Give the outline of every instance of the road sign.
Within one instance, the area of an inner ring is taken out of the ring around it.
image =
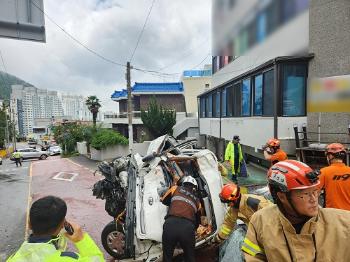
[[[43,0],[0,0],[0,37],[12,38],[17,39],[24,40],[28,40],[42,42],[46,42],[44,13]]]

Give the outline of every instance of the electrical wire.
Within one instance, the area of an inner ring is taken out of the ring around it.
[[[116,61],[110,59],[104,56],[93,50],[86,45],[81,42],[76,38],[65,30],[64,28],[54,21],[51,17],[47,15],[48,14],[35,3],[35,1],[31,1],[32,5],[33,5],[41,12],[55,25],[60,29],[70,38],[78,44],[84,48],[91,53],[105,61],[110,63],[116,65],[123,67],[126,67],[126,65]]]
[[[138,39],[136,43],[136,45],[133,51],[130,59],[129,60],[131,64],[132,61],[134,56],[137,49],[142,36],[146,25],[149,18],[155,2],[155,0],[153,0],[150,8],[144,23],[141,31],[139,35]]]

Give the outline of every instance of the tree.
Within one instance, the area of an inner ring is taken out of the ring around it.
[[[155,138],[163,135],[168,134],[172,135],[173,127],[176,123],[176,111],[172,109],[165,108],[158,104],[156,98],[152,97],[149,102],[147,111],[141,110],[141,119],[143,123],[148,129]]]
[[[86,104],[89,110],[92,114],[93,118],[93,125],[96,126],[96,123],[97,115],[101,106],[99,99],[95,96],[89,96],[86,101]]]

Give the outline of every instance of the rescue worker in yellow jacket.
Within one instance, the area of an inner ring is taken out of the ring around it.
[[[327,208],[320,208],[318,204],[319,190],[318,173],[313,171],[310,167],[301,162],[293,160],[288,160],[279,162],[272,166],[268,172],[268,181],[270,190],[276,205],[262,209],[255,213],[251,218],[247,233],[242,246],[245,256],[246,262],[267,261],[277,262],[312,261],[348,261],[350,256],[350,251],[348,240],[350,237],[350,212],[342,210]]]
[[[240,143],[239,144],[240,139],[238,135],[234,135],[236,136],[233,136],[233,140],[229,142],[225,150],[225,160],[227,163],[231,168],[232,177],[232,181],[238,182],[237,181],[237,176],[240,172],[241,164],[243,160],[243,156],[242,149]]]
[[[240,194],[240,187],[232,183],[228,184],[224,185],[219,195],[221,202],[226,203],[229,205],[225,216],[224,221],[220,227],[219,231],[214,240],[217,243],[221,243],[229,237],[236,225],[237,218],[241,219],[244,223],[248,224],[251,217],[256,211],[261,209],[265,207],[273,205],[270,201],[261,196],[250,194]]]
[[[29,217],[30,219],[29,224],[33,233],[30,235],[28,240],[24,242],[16,253],[7,260],[7,262],[20,262],[24,261],[29,262],[75,262],[73,261],[96,262],[105,261],[102,253],[98,247],[88,234],[83,232],[80,226],[72,222],[68,223],[65,218],[67,211],[67,205],[62,199],[52,196],[48,196],[37,200],[31,206]],[[66,238],[73,242],[80,254],[73,252],[65,252],[66,244]],[[67,232],[62,236],[60,232],[64,226]]]
[[[200,201],[198,195],[198,184],[195,178],[191,176],[186,176],[182,178],[181,185],[171,187],[164,195],[161,199],[162,203],[169,206],[169,209],[164,221],[162,238],[163,252],[163,261],[168,262],[172,261],[174,250],[178,243],[183,250],[185,262],[195,262],[195,233],[200,223],[201,207]]]

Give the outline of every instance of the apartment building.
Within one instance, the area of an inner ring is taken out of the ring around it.
[[[91,121],[92,119],[92,115],[85,104],[86,98],[80,95],[79,95],[62,94],[60,97],[62,104],[63,109],[64,117],[70,120],[74,120]]]

